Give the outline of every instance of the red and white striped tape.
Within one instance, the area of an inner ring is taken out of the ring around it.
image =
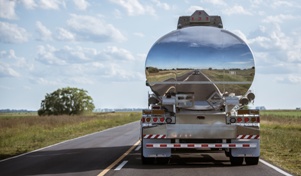
[[[167,143],[147,143],[146,146],[146,148],[256,148],[257,146],[257,144],[255,143],[233,143],[225,144],[221,143],[213,144],[196,144],[190,143],[186,144],[182,143],[177,143],[173,144]]]
[[[238,134],[237,139],[258,139],[261,137],[258,135],[239,135]]]
[[[144,137],[142,138],[149,139],[165,139],[166,137],[166,135],[154,134],[147,134],[142,136]]]
[[[166,135],[158,134],[147,134],[142,136],[144,137],[142,138],[149,139],[165,139],[166,137]],[[237,139],[258,139],[261,137],[258,135],[237,135]]]

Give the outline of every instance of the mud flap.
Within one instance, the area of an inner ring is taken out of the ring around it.
[[[233,140],[230,142],[235,143],[245,143],[243,144],[250,143],[256,143],[257,145],[257,147],[255,148],[232,148],[231,151],[231,156],[236,157],[259,157],[260,155],[260,140],[256,139],[252,140],[245,141],[237,140]]]
[[[143,156],[147,158],[153,158],[166,157],[170,157],[171,155],[171,149],[169,148],[148,148],[147,149],[146,144],[150,143],[154,144],[155,143],[171,143],[171,140],[169,139],[143,139],[142,142],[143,152]]]

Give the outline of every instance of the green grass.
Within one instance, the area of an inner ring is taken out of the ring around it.
[[[141,117],[141,113],[135,112],[127,113],[94,113],[93,115],[77,116],[46,116],[40,117],[33,114],[0,114],[0,159],[6,158],[27,152],[53,144],[60,142],[64,140],[70,139],[116,126],[139,120]]]
[[[296,175],[301,175],[301,111],[279,111],[262,111],[261,114],[261,158],[270,162]]]

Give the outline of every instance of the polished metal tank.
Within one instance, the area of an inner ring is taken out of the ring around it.
[[[254,58],[252,52],[247,44],[240,38],[236,35],[228,31],[221,28],[209,26],[190,26],[173,31],[160,38],[152,47],[147,56],[145,65],[146,71],[147,84],[157,96],[162,96],[168,94],[189,93],[193,93],[195,101],[205,101],[212,98],[213,94],[225,95],[230,94],[241,95],[245,95],[250,87],[254,78],[255,70]]]

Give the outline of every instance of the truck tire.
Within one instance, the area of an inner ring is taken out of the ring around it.
[[[242,165],[243,161],[244,158],[242,157],[236,157],[230,156],[230,159],[231,165],[236,166],[238,166]]]
[[[245,159],[246,165],[257,165],[259,161],[259,157],[246,157]]]
[[[169,163],[170,158],[164,158],[166,157],[162,158],[156,158],[157,165],[158,164],[165,165]]]
[[[143,165],[147,165],[155,163],[154,162],[154,158],[147,158],[142,155],[144,154],[141,154],[141,160]]]

